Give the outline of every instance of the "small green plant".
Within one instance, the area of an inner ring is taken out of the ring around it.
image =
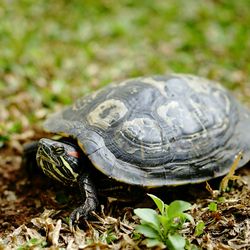
[[[217,210],[217,203],[213,202],[211,202],[208,206],[209,210],[212,212],[216,212]]]
[[[24,250],[35,249],[37,246],[39,250],[40,249],[45,248],[47,244],[46,241],[45,241],[42,239],[32,238],[23,245],[17,248],[17,250]]]
[[[110,244],[116,240],[117,240],[118,237],[114,234],[116,233],[110,232],[108,231],[106,236],[105,239],[106,243],[109,244]]]
[[[157,206],[159,213],[152,209],[144,208],[139,208],[134,210],[134,212],[140,219],[141,224],[136,227],[137,232],[143,235],[147,238],[147,247],[160,246],[166,246],[171,250],[178,250],[185,249],[186,241],[184,237],[180,235],[179,231],[183,226],[184,222],[188,220],[192,223],[194,223],[193,216],[183,212],[191,209],[191,204],[187,202],[179,200],[174,201],[168,205],[164,203],[161,199],[151,194],[147,194],[152,198],[154,202]]]
[[[9,136],[7,135],[0,135],[0,148],[2,148],[5,144],[8,140],[9,142]],[[1,129],[0,131],[1,133]]]
[[[205,224],[204,221],[200,220],[200,222],[199,220],[195,228],[195,235],[197,236],[201,236],[199,235],[203,234],[205,228]]]

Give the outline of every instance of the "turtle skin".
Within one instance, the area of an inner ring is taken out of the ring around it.
[[[201,182],[227,173],[234,160],[236,154],[242,150],[243,156],[238,167],[245,165],[250,159],[250,112],[244,107],[225,89],[217,83],[197,76],[181,74],[172,74],[165,76],[157,76],[143,77],[126,80],[116,84],[111,84],[90,95],[77,100],[73,105],[53,115],[46,120],[44,126],[45,130],[65,136],[75,138],[83,152],[88,156],[94,167],[106,176],[123,183],[145,187],[157,187]]]

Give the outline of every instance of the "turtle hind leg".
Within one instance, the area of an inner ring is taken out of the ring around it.
[[[23,150],[23,155],[22,160],[21,167],[26,170],[28,175],[31,176],[36,173],[38,168],[36,160],[36,155],[38,148],[38,141],[35,141],[28,143],[24,145]]]
[[[73,225],[78,222],[79,218],[88,219],[88,216],[89,218],[91,212],[96,210],[97,207],[99,202],[98,201],[96,189],[94,184],[91,178],[89,173],[84,173],[78,178],[79,187],[84,203],[73,211],[70,216],[69,221],[70,229],[73,230]]]

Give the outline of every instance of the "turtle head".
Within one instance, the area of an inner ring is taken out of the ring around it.
[[[74,145],[68,142],[52,140],[47,138],[43,138],[39,140],[37,153],[36,156],[36,160],[38,165],[46,175],[63,183],[66,185],[74,185],[77,181],[78,176],[81,171],[80,165],[81,159],[81,151],[76,144]]]

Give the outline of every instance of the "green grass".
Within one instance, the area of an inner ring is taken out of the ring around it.
[[[205,1],[187,0],[169,1],[94,1],[38,1],[32,0],[8,1],[1,1],[0,28],[1,55],[0,62],[2,88],[6,83],[16,89],[24,88],[30,91],[37,91],[46,97],[48,94],[45,87],[51,88],[56,96],[50,95],[51,100],[68,103],[68,95],[75,97],[116,79],[148,74],[161,74],[169,72],[189,72],[223,80],[230,85],[235,85],[233,75],[240,71],[244,75],[249,75],[249,49],[250,32],[248,28],[250,21],[250,6],[245,0]]]
[[[70,103],[78,97],[88,93],[110,82],[140,75],[163,74],[174,72],[191,73],[222,81],[227,87],[245,94],[250,92],[245,91],[250,70],[250,53],[250,31],[248,27],[250,22],[250,4],[244,0],[196,1],[198,0],[152,1],[148,0],[142,1],[111,1],[107,0],[95,1],[90,0],[82,1],[74,1],[59,0],[55,1],[27,0],[12,1],[4,0],[0,2],[0,99],[5,100],[7,96],[11,100],[4,103],[3,109],[11,111],[11,105],[20,99],[19,94],[25,92],[29,97],[31,102],[37,103],[28,109],[21,104],[22,108],[21,112],[32,124],[45,118],[38,113],[38,109],[43,108],[49,113],[60,106]],[[0,117],[0,127],[4,138],[9,137],[10,131],[16,121],[16,112],[10,112],[9,116]],[[22,127],[27,127],[27,123],[22,122]],[[246,95],[244,100],[250,99]]]

